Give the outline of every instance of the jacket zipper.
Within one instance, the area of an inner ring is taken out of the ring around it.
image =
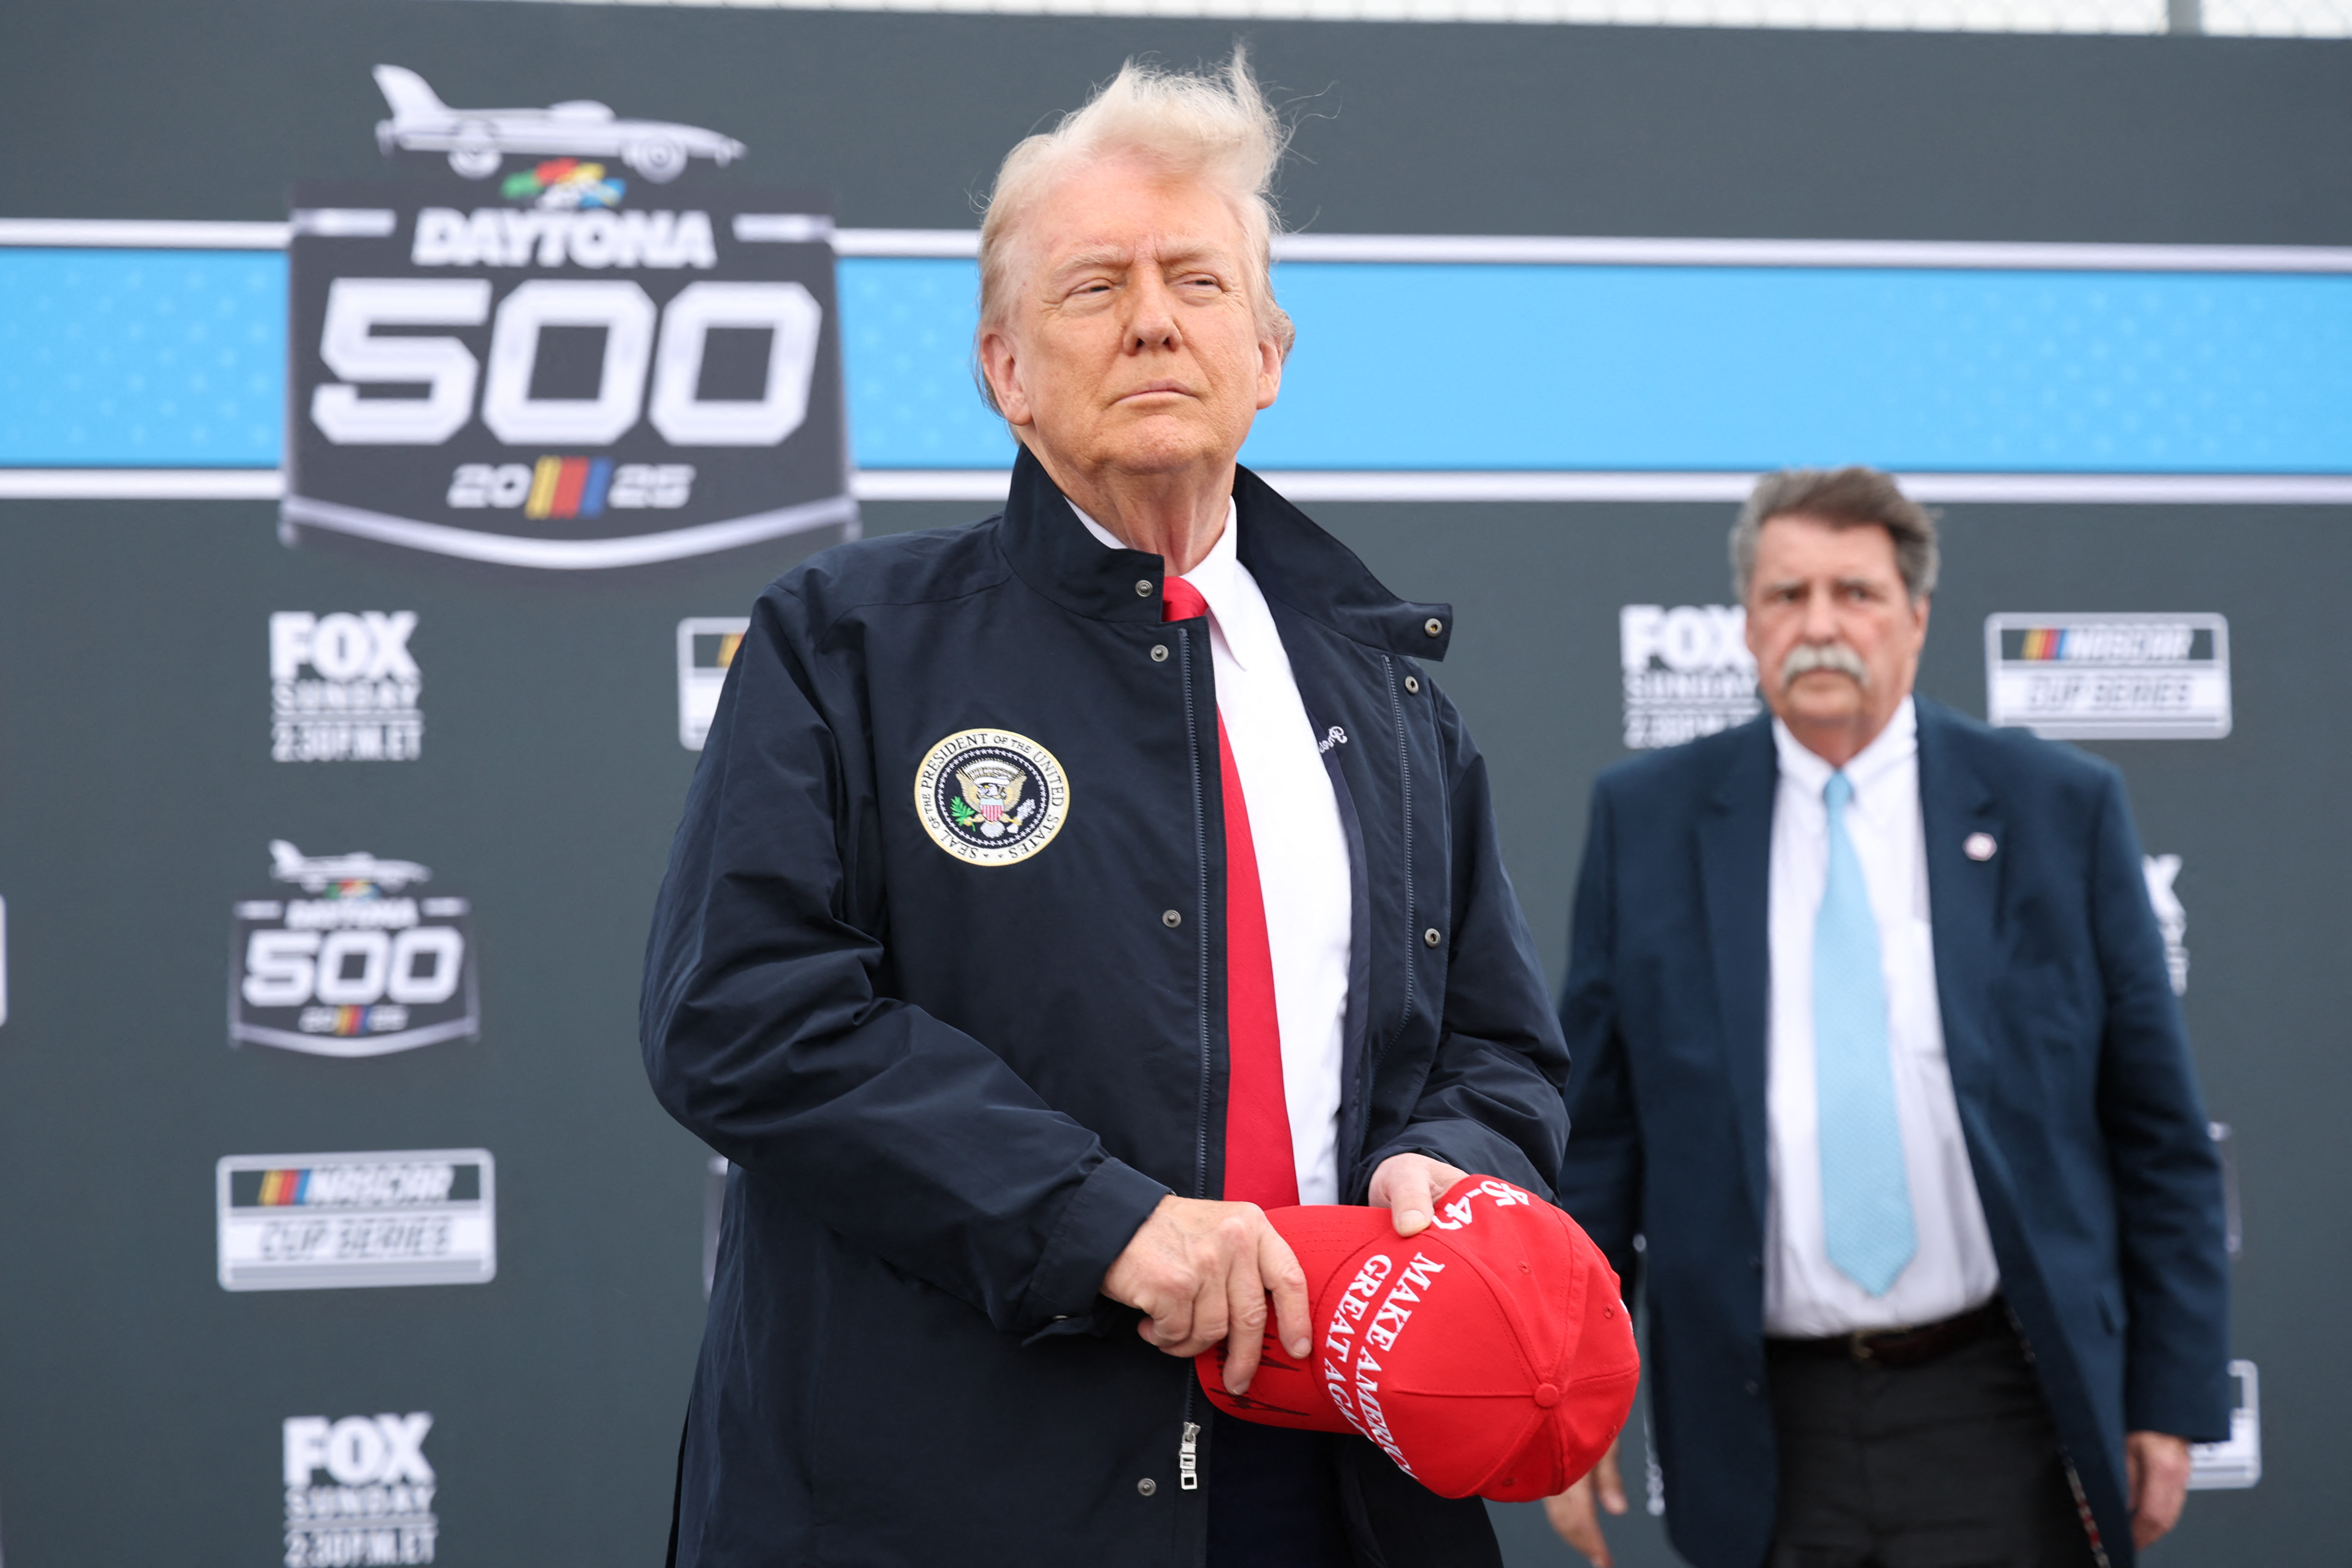
[[[1195,1199],[1205,1199],[1209,1134],[1208,1115],[1211,1089],[1211,1047],[1208,999],[1208,848],[1205,826],[1205,806],[1190,658],[1189,633],[1177,631],[1187,731],[1196,839],[1196,934],[1199,1037],[1201,1065],[1197,1110]]]
[[[1201,1064],[1196,1128],[1195,1198],[1205,1198],[1209,1133],[1208,1110],[1211,1089],[1211,1045],[1209,1028],[1207,847],[1204,798],[1188,632],[1178,629],[1179,657],[1184,703],[1196,839],[1196,930],[1198,1008]],[[1193,1419],[1195,1379],[1186,1376],[1178,1461],[1180,1490],[1191,1491],[1199,1489],[1197,1440],[1202,1426]]]
[[[1402,1034],[1412,1013],[1418,962],[1413,871],[1412,784],[1406,724],[1394,658],[1382,655],[1398,739],[1398,754],[1402,805],[1402,843],[1404,876],[1406,953],[1403,1003],[1397,1025],[1373,1057],[1376,1061]]]

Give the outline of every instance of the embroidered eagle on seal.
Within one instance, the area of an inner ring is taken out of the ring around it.
[[[972,867],[1005,867],[1025,860],[1044,849],[1057,835],[1069,811],[1070,787],[1061,764],[1047,749],[1027,737],[1004,729],[969,729],[945,737],[931,746],[915,771],[913,805],[924,831],[941,850]]]
[[[961,793],[949,801],[950,813],[957,826],[993,840],[1024,825],[1034,811],[1036,803],[1021,801],[1027,777],[1021,768],[995,759],[983,759],[954,771]]]

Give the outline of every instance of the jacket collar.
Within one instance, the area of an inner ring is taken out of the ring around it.
[[[1241,560],[1265,595],[1357,642],[1422,659],[1442,660],[1450,644],[1454,616],[1449,605],[1402,601],[1388,591],[1352,552],[1245,468],[1240,468],[1235,486]],[[1107,549],[1090,534],[1039,462],[1024,447],[1016,458],[1001,534],[1002,547],[1013,571],[1031,587],[1073,613],[1106,621],[1156,623],[1161,619],[1163,557],[1132,550]]]
[[[1978,727],[1959,713],[1933,700],[1915,697],[1918,748],[1921,755],[1923,813],[1956,822],[1990,813],[1996,803],[1993,791],[1978,768],[1969,740]]]

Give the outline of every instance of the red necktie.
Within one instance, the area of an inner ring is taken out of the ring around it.
[[[1226,1118],[1224,1199],[1255,1203],[1265,1208],[1296,1206],[1299,1200],[1285,1089],[1278,1020],[1265,915],[1244,794],[1220,712],[1218,729],[1226,847],[1227,986],[1229,1080]],[[1209,609],[1200,591],[1180,577],[1170,575],[1163,587],[1163,621],[1204,618]]]

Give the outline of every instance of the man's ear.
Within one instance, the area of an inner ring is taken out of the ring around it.
[[[1262,336],[1259,341],[1261,362],[1256,380],[1256,409],[1263,410],[1272,405],[1277,398],[1284,367],[1284,354],[1277,342],[1272,336]]]
[[[1013,426],[1025,426],[1034,423],[1034,413],[1020,381],[1018,353],[1010,335],[999,328],[983,333],[979,345],[980,366],[1003,416]]]

